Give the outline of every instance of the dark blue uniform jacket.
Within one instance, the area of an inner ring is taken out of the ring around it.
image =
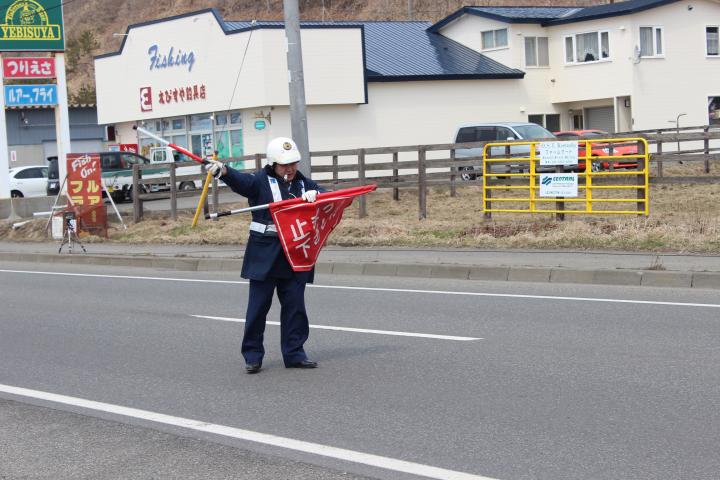
[[[292,272],[279,239],[277,235],[261,234],[255,231],[250,231],[243,262],[241,274],[242,278],[264,281],[269,277],[288,278],[294,275],[301,282],[312,283],[314,276],[314,270],[307,272]],[[283,200],[302,197],[304,183],[304,191],[313,190],[324,191],[313,180],[305,178],[298,170],[293,182],[287,183],[277,177],[270,165],[251,174],[239,172],[227,166],[227,174],[221,177],[222,181],[235,192],[243,196],[247,197],[249,206],[253,206],[271,203],[274,201],[268,177],[275,177],[278,181],[280,192]],[[267,225],[274,224],[269,209],[252,211],[252,221]]]

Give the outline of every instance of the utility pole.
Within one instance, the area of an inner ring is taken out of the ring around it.
[[[298,0],[283,0],[285,29],[287,45],[287,58],[289,82],[289,102],[292,136],[298,147],[302,156],[299,167],[304,175],[311,178],[311,165],[309,153],[309,146],[303,68]]]
[[[412,21],[413,19],[413,0],[409,0],[407,1],[408,17],[408,21]]]

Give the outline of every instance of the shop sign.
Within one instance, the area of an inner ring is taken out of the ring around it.
[[[578,173],[551,173],[549,174],[540,174],[540,197],[578,197]]]
[[[183,87],[179,87],[160,91],[158,99],[160,104],[167,104],[185,102],[199,100],[205,100],[207,95],[205,84],[199,86],[197,85]]]
[[[256,130],[262,130],[266,128],[266,122],[263,120],[256,120],[254,125]]]
[[[539,147],[540,161],[540,165],[546,166],[553,165],[578,165],[578,141],[557,141],[555,142],[540,142]]]
[[[52,57],[9,57],[2,59],[3,67],[3,74],[4,78],[13,79],[48,78],[55,78],[55,59]]]
[[[152,45],[148,50],[148,54],[150,58],[150,65],[149,70],[158,69],[162,69],[179,66],[186,66],[189,72],[191,72],[195,61],[195,55],[193,51],[185,52],[179,49],[175,52],[175,47],[171,47],[167,53],[160,53],[158,45]]]
[[[140,90],[140,108],[142,112],[148,112],[153,110],[152,99],[152,87],[141,87]]]
[[[100,155],[96,154],[67,154],[67,175],[68,193],[73,205],[98,205],[102,203],[102,185]]]
[[[17,0],[11,3],[0,6],[0,36],[0,51],[64,51],[64,40],[62,10],[62,0]]]
[[[4,87],[5,103],[7,107],[18,106],[56,105],[57,105],[57,85],[53,84],[46,84],[44,85],[8,85]]]

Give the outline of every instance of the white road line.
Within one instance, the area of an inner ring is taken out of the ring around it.
[[[497,480],[491,478],[412,462],[314,443],[222,425],[143,410],[63,395],[0,384],[0,391],[11,395],[35,399],[133,418],[195,431],[199,431],[233,438],[341,460],[440,480]]]
[[[447,295],[510,298],[550,300],[576,301],[610,303],[618,303],[688,307],[720,308],[720,304],[650,301],[602,298],[537,295],[511,294],[453,291],[407,289],[387,288],[341,286],[308,284],[309,288],[388,292],[403,293],[436,294]],[[158,277],[111,275],[32,271],[14,270],[0,269],[0,273],[11,273],[68,276],[103,278],[132,279],[144,280],[178,282],[197,283],[232,284],[248,284],[248,281],[213,280]]]
[[[343,327],[311,324],[309,328],[317,329],[365,333],[386,335],[412,337],[426,338],[446,340],[465,341],[481,340],[484,338],[430,334],[407,332],[380,330]],[[244,323],[245,319],[239,318],[198,315],[191,315],[192,317],[222,321]],[[267,321],[266,324],[279,326],[281,322]]]

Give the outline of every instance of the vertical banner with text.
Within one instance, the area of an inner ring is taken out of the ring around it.
[[[69,201],[75,211],[78,222],[78,230],[105,237],[107,236],[107,224],[106,211],[103,203],[102,190],[101,163],[99,155],[79,154],[67,154],[67,190]]]

